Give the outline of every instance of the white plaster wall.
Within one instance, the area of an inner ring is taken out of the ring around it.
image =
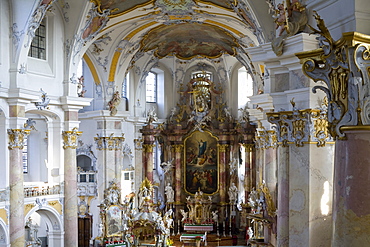
[[[347,1],[349,0],[309,0],[306,1],[309,17],[309,24],[314,27],[316,27],[316,22],[312,15],[313,15],[312,10],[316,10],[321,17],[325,22],[325,23],[332,35],[335,40],[339,39],[342,35],[343,32],[347,32],[356,31],[355,0]],[[361,32],[361,30],[357,30]]]

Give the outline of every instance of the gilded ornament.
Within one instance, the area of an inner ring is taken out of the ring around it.
[[[142,145],[145,153],[153,153],[153,150],[155,146],[155,144],[144,144]]]
[[[218,144],[217,146],[219,147],[219,151],[225,153],[226,152],[228,147],[229,147],[229,144]]]
[[[177,145],[172,145],[172,147],[175,153],[181,153],[184,146],[185,145],[179,144],[175,144]]]
[[[62,132],[63,142],[63,148],[66,149],[68,148],[75,149],[77,148],[77,141],[78,137],[83,133],[81,131],[77,131],[77,129],[76,127],[71,130],[73,131],[64,131]]]
[[[254,144],[247,144],[243,143],[242,145],[245,149],[246,152],[252,152],[255,146]]]
[[[29,136],[30,130],[18,129],[8,129],[7,132],[8,132],[9,144],[8,148],[11,150],[15,149],[16,148],[23,149],[24,145],[25,137]]]
[[[310,52],[298,53],[297,56],[301,59],[303,72],[310,78],[316,82],[321,81],[325,83],[325,86],[314,86],[313,92],[320,88],[327,96],[328,103],[327,110],[327,123],[328,133],[335,139],[340,139],[345,138],[344,130],[349,126],[357,126],[370,125],[370,93],[369,86],[370,80],[369,69],[370,65],[369,54],[370,36],[365,35],[354,32],[348,33],[344,33],[341,39],[334,41],[324,22],[318,14],[314,11],[318,29],[309,26],[314,34],[319,34],[320,48]],[[323,145],[322,141],[327,134],[322,128],[327,124],[321,120],[316,122],[316,137],[319,141],[319,145]]]
[[[98,136],[94,138],[98,150],[110,150],[108,151],[117,150],[122,150],[123,143],[125,139],[123,133],[121,137],[116,137],[112,136],[115,135],[112,133],[111,135],[107,137],[99,136],[99,134],[96,135]]]
[[[266,185],[264,181],[260,186],[260,190],[263,192],[265,199],[266,206],[267,212],[270,217],[275,217],[276,215],[276,208],[273,200],[268,187]]]

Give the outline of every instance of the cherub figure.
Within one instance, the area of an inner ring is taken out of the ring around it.
[[[284,31],[285,29],[286,31],[286,18],[287,18],[285,9],[284,4],[280,3],[281,4],[278,4],[276,12],[277,12],[277,18],[275,19],[276,27],[275,27],[278,31],[278,36],[281,36]]]

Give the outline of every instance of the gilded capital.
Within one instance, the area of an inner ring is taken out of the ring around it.
[[[277,138],[276,131],[274,130],[266,130],[264,129],[266,128],[262,127],[257,130],[257,131],[255,139],[255,147],[258,149],[264,149],[273,148],[277,148],[278,144],[277,142]]]
[[[219,152],[226,152],[228,147],[229,147],[229,144],[218,144],[219,150]]]
[[[328,125],[327,106],[325,99],[321,107],[317,109],[305,109],[299,110],[294,107],[293,111],[284,111],[267,113],[267,118],[270,123],[275,124],[276,136],[277,140],[281,146],[286,147],[290,143],[294,144],[298,147],[302,147],[305,144],[315,144],[319,147],[323,147],[327,142],[331,142],[332,138],[328,130]]]
[[[242,144],[241,144],[245,149],[246,152],[252,152],[254,148],[255,145],[253,144],[248,144],[244,143]]]
[[[184,145],[180,144],[175,144],[177,145],[172,145],[172,148],[175,153],[181,153]]]
[[[152,153],[153,151],[154,146],[155,148],[155,144],[144,144],[142,145],[145,153]]]
[[[81,131],[77,131],[77,129],[76,127],[69,131],[62,131],[63,143],[63,148],[66,149],[68,148],[75,149],[77,148],[77,140],[80,135],[81,137],[82,132]]]
[[[98,150],[110,150],[108,151],[117,150],[122,150],[124,139],[125,141],[124,135],[123,133],[121,137],[115,137],[114,138],[113,133],[109,136],[107,137],[96,135],[98,136],[94,138]]]
[[[9,144],[8,148],[11,150],[16,148],[23,149],[24,145],[25,137],[29,136],[30,130],[18,129],[8,129],[7,132],[8,132]]]

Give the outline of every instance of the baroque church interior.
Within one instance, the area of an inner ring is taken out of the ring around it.
[[[367,189],[370,183],[369,152],[370,146],[370,77],[370,4],[365,0],[6,0],[0,0],[0,246],[22,247],[27,246],[195,246],[218,245],[299,247],[370,246],[370,194]]]

